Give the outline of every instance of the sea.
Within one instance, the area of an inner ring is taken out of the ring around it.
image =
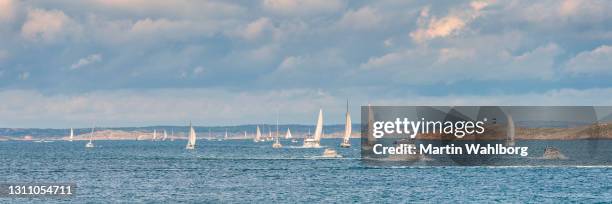
[[[372,165],[361,160],[359,139],[352,140],[352,148],[338,148],[339,139],[322,139],[323,148],[300,148],[301,144],[283,140],[283,148],[271,149],[272,142],[255,143],[250,140],[228,140],[220,141],[198,140],[197,149],[192,151],[185,150],[186,141],[95,141],[96,148],[90,149],[84,148],[86,141],[66,141],[44,142],[12,141],[0,142],[0,182],[17,183],[74,183],[78,187],[72,196],[42,197],[0,197],[0,203],[230,203],[413,203],[450,202],[553,203],[577,202],[584,203],[612,203],[612,167],[608,166],[440,166],[414,165]],[[342,158],[320,158],[326,147],[335,148]]]

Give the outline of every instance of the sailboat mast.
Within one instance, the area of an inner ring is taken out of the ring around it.
[[[95,127],[96,126],[92,127],[92,131],[91,131],[89,143],[90,142],[92,141]]]

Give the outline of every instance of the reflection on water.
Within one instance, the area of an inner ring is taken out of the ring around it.
[[[575,167],[436,167],[414,166],[366,166],[360,159],[359,140],[352,140],[353,149],[336,148],[341,141],[329,139],[322,141],[322,145],[335,148],[343,158],[318,159],[326,148],[297,148],[302,144],[283,140],[283,148],[273,149],[270,142],[254,143],[250,140],[234,141],[200,141],[195,151],[184,150],[185,141],[163,142],[139,141],[96,141],[97,148],[86,150],[82,141],[44,143],[22,142],[0,142],[0,177],[3,182],[75,182],[78,186],[77,196],[72,198],[29,199],[22,198],[15,200],[46,203],[56,201],[93,201],[115,202],[120,201],[147,202],[181,201],[194,202],[244,202],[248,201],[263,202],[357,201],[366,202],[423,201],[431,199],[445,201],[479,201],[492,200],[504,202],[514,201],[533,202],[561,199],[565,201],[595,202],[612,200],[612,167],[585,168]],[[560,141],[554,145],[571,156],[571,144]],[[541,152],[530,152],[534,156],[543,153],[544,147]],[[0,198],[1,203],[14,200]]]

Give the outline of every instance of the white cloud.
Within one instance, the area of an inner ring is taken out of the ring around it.
[[[264,34],[266,30],[270,30],[274,29],[274,27],[270,21],[270,19],[265,17],[262,17],[248,24],[242,33],[242,35],[245,39],[250,40],[254,40],[260,37]]]
[[[77,94],[45,94],[30,90],[1,90],[0,95],[3,101],[0,105],[0,117],[12,119],[0,121],[0,127],[90,127],[94,122],[99,126],[117,126],[184,125],[186,121],[192,121],[197,125],[256,124],[273,123],[276,118],[270,110],[279,110],[282,124],[314,124],[319,107],[323,108],[327,124],[339,124],[343,122],[346,98],[345,94],[334,94],[317,89],[288,89],[280,91],[255,92],[249,91],[237,92],[218,89],[157,89],[153,90],[124,90],[100,91]],[[362,88],[351,94],[351,111],[355,121],[359,119],[359,105],[371,104],[376,105],[440,105],[445,106],[468,105],[607,105],[612,95],[612,87],[602,89],[560,89],[541,92],[531,92],[515,94],[425,96],[408,93],[388,97],[366,98]]]
[[[290,70],[294,69],[302,63],[302,58],[298,56],[299,57],[293,56],[291,56],[284,59],[279,66],[279,69],[282,70]]]
[[[263,6],[264,8],[271,11],[275,13],[286,15],[314,15],[324,13],[331,13],[339,10],[344,7],[344,1],[340,0],[263,0]]]
[[[1,62],[7,58],[8,58],[9,53],[8,52],[8,51],[0,49],[0,62]]]
[[[245,11],[245,9],[228,1],[202,0],[203,1],[181,0],[167,1],[145,0],[94,0],[96,7],[101,7],[113,12],[123,12],[127,14],[141,16],[154,16],[175,17],[179,16],[189,18],[211,18],[233,16],[242,15]]]
[[[435,48],[423,48],[407,49],[391,52],[381,56],[370,58],[367,62],[360,65],[362,71],[366,74],[387,78],[395,83],[414,84],[452,83],[467,80],[503,80],[530,79],[549,80],[555,77],[554,66],[554,58],[564,51],[557,44],[546,44],[525,52],[514,54],[512,49],[505,48],[502,42],[506,42],[505,39],[514,39],[514,36],[496,38],[484,38],[478,37],[479,43],[469,43],[473,40],[465,39],[456,39],[464,44],[457,44],[453,47]]]
[[[0,23],[9,21],[13,20],[15,13],[15,2],[12,0],[0,0]]]
[[[418,19],[417,18],[418,29],[410,33],[410,37],[416,42],[421,43],[431,39],[447,37],[458,33],[472,21],[480,16],[480,11],[488,5],[488,3],[484,1],[475,1],[470,4],[469,8],[451,11],[449,15],[439,18],[434,16],[430,16],[429,7],[423,8]]]
[[[26,72],[28,71],[19,73],[18,78],[20,80],[25,80],[29,79],[30,75],[30,72]]]
[[[366,6],[354,11],[355,10],[350,10],[344,14],[342,18],[340,19],[339,24],[342,26],[359,30],[364,30],[371,29],[379,25],[383,20],[381,16],[377,13],[376,9]]]
[[[580,53],[573,58],[568,61],[566,65],[566,71],[575,74],[602,74],[609,73],[612,69],[612,46],[603,45],[590,51],[585,51]]]
[[[79,59],[78,61],[71,65],[70,69],[78,69],[88,65],[102,61],[102,55],[100,54],[93,54],[83,58]]]
[[[198,66],[193,69],[193,74],[196,75],[200,75],[204,73],[205,71],[204,67],[200,66]]]
[[[21,127],[25,126],[36,127],[65,127],[88,126],[94,123],[100,126],[135,126],[165,124],[183,125],[185,121],[191,120],[197,125],[252,124],[271,123],[276,119],[268,113],[272,110],[280,110],[282,123],[314,123],[316,112],[321,106],[327,111],[337,108],[343,110],[343,99],[338,100],[317,90],[299,89],[260,92],[254,91],[235,92],[218,89],[201,89],[173,89],[100,91],[69,95],[63,94],[50,95],[30,90],[10,90],[0,91],[0,97],[3,101],[0,105],[0,117],[12,119],[0,122],[0,126],[7,127]],[[342,111],[337,111],[337,118],[341,118]],[[326,112],[326,116],[332,115]]]
[[[207,37],[219,31],[220,27],[215,22],[184,20],[171,20],[163,18],[154,19],[148,18],[136,20],[112,20],[110,21],[98,19],[94,20],[91,25],[96,32],[92,33],[92,37],[100,40],[103,42],[108,42],[115,45],[133,44],[138,45],[144,43],[160,43],[176,41],[183,41],[188,40],[193,37]]]
[[[28,12],[28,16],[27,20],[24,24],[21,29],[21,36],[26,39],[32,41],[37,41],[50,42],[67,35],[73,35],[77,30],[76,26],[71,18],[64,14],[64,12],[57,10],[30,9]]]

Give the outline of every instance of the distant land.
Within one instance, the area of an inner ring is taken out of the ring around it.
[[[148,140],[152,139],[154,130],[156,130],[157,138],[163,137],[163,132],[165,129],[169,139],[187,139],[188,126],[149,126],[145,127],[95,127],[94,140]],[[0,128],[0,141],[15,140],[60,140],[67,139],[70,133],[70,129],[32,128]],[[226,129],[228,133],[228,139],[244,139],[244,132],[247,131],[247,138],[253,138],[258,125],[239,125],[235,126],[193,126],[199,139],[208,138],[215,139],[224,137]],[[289,127],[294,138],[302,138],[308,134],[308,132],[314,133],[315,125],[284,124],[279,126],[279,136],[284,137]],[[344,133],[345,124],[337,125],[324,125],[324,138],[340,138]],[[91,132],[91,128],[75,128],[74,131],[75,136],[74,140],[88,140]],[[266,137],[271,132],[274,137],[276,134],[276,125],[267,124],[259,125],[263,137]],[[353,132],[352,137],[360,137],[359,132],[359,124],[353,124]]]
[[[590,139],[612,139],[612,122],[602,122],[598,124],[578,124],[574,122],[547,121],[543,122],[516,122],[515,140],[567,140]],[[187,138],[188,127],[182,126],[149,126],[147,127],[96,127],[93,136],[95,140],[151,140],[153,136],[153,130],[157,131],[157,139],[162,138],[164,129],[170,139],[182,140]],[[19,140],[67,140],[71,129],[12,128],[0,128],[0,141]],[[257,125],[239,125],[235,126],[194,126],[199,139],[222,139],[227,131],[229,139],[245,139],[244,134],[246,130],[248,140],[254,137]],[[288,128],[294,138],[304,138],[310,133],[314,133],[315,125],[284,124],[279,126],[279,136],[284,137]],[[333,125],[324,125],[324,138],[341,138],[344,133],[344,124],[337,124]],[[88,140],[91,132],[91,128],[74,128],[75,135],[74,140]],[[495,128],[490,128],[485,136],[478,138],[483,140],[505,138],[505,131],[496,131]],[[274,137],[276,133],[276,125],[264,124],[260,126],[262,137],[268,136],[271,132]],[[428,140],[436,140],[442,137],[438,134],[424,135],[420,134],[416,138]],[[353,124],[352,138],[360,138],[360,124]],[[466,135],[462,140],[471,140],[475,138],[471,135]]]

